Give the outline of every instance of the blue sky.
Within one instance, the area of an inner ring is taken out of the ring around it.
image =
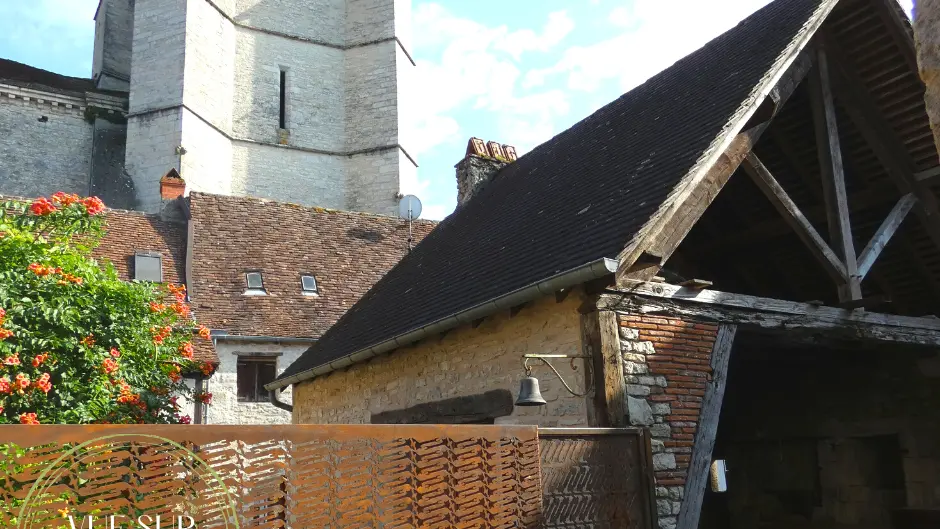
[[[713,38],[765,4],[768,0],[605,0],[412,0],[412,53],[419,67],[408,114],[411,140],[404,145],[420,162],[417,181],[403,182],[403,191],[417,194],[425,203],[425,217],[441,218],[453,210],[457,198],[453,165],[461,159],[471,135],[517,146],[521,154],[563,130]],[[96,0],[0,0],[0,56],[69,75],[90,76]],[[901,1],[909,10],[912,0]]]

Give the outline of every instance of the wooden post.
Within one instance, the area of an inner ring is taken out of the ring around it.
[[[745,161],[744,168],[764,194],[793,229],[810,251],[824,267],[834,280],[841,284],[846,283],[847,273],[845,266],[830,248],[773,176],[754,153],[749,153]]]
[[[840,301],[861,299],[860,279],[857,268],[856,253],[852,236],[841,148],[826,52],[821,46],[816,53],[816,66],[810,76],[811,86],[811,98],[817,144],[817,152],[821,171],[823,192],[827,215],[829,232],[829,240],[845,266],[847,274],[844,283],[839,285],[839,295]]]
[[[707,386],[703,401],[684,493],[684,497],[678,517],[677,529],[697,529],[706,486],[708,481],[712,455],[716,439],[720,413],[727,382],[729,361],[736,330],[736,325],[720,325],[711,356],[712,382]]]
[[[859,259],[858,270],[860,278],[864,278],[878,258],[886,245],[892,238],[916,202],[916,197],[910,193],[901,198],[893,208],[862,252]]]
[[[593,426],[623,427],[627,425],[625,383],[620,351],[619,328],[615,312],[607,310],[599,311],[595,307],[593,311],[581,313],[581,335],[582,353],[593,357],[594,385],[595,390],[594,409],[588,411],[588,422]]]

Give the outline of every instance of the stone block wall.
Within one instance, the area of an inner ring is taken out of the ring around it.
[[[232,166],[232,142],[219,131],[187,108],[182,108],[182,126],[180,144],[187,150],[181,157],[181,175],[185,180],[190,191],[195,190],[227,195],[232,194],[233,189]]]
[[[651,434],[656,486],[656,501],[660,528],[667,529],[675,528],[682,501],[703,400],[707,386],[711,378],[711,356],[718,330],[716,325],[672,318],[619,313],[621,347],[628,404],[629,419],[632,425],[649,428]]]
[[[286,145],[332,152],[345,152],[345,115],[343,98],[344,76],[344,51],[238,27],[235,66],[234,115],[233,135],[238,138],[278,145],[280,72],[283,68],[287,73],[287,129],[289,133]],[[321,178],[328,178],[333,175],[325,174]]]
[[[0,194],[23,196],[47,195],[60,190],[84,195],[88,193],[92,158],[93,125],[84,119],[82,111],[76,107],[54,106],[36,99],[12,98],[4,94],[0,98]],[[46,121],[40,121],[45,115]]]
[[[134,24],[129,111],[131,115],[152,110],[179,106],[183,101],[187,5],[192,0],[135,0]]]
[[[232,149],[233,194],[250,196],[337,209],[347,209],[345,178],[345,160],[341,157],[279,147],[274,145],[234,142]]]
[[[344,43],[344,23],[346,16],[346,0],[340,0],[277,0],[228,0],[237,4],[232,15],[236,22],[252,27],[339,46]]]
[[[159,211],[162,203],[159,190],[159,179],[172,168],[180,170],[180,156],[176,151],[176,147],[182,145],[182,107],[174,107],[170,109],[129,117],[127,128],[127,141],[125,157],[125,168],[132,179],[136,195],[135,209],[154,212]]]
[[[113,90],[128,91],[131,72],[132,46],[134,22],[134,0],[101,0],[96,19],[96,29],[93,68],[93,76],[97,81],[98,88],[105,90]]]
[[[228,135],[232,129],[232,102],[234,95],[235,63],[235,42],[236,38],[234,25],[217,10],[204,0],[188,0],[186,11],[186,19],[184,81],[182,102],[192,112]],[[223,158],[228,165],[230,158]],[[182,173],[184,179],[188,176]]]
[[[291,414],[266,402],[239,402],[237,398],[237,362],[240,354],[252,354],[257,353],[277,355],[277,373],[280,374],[308,348],[309,344],[250,343],[227,341],[223,338],[218,338],[215,346],[220,362],[217,370],[207,382],[207,391],[213,394],[213,403],[208,407],[207,424],[285,424],[291,422]],[[278,398],[287,403],[291,403],[291,389],[286,389]]]
[[[528,353],[563,354],[580,354],[580,321],[578,296],[572,295],[559,304],[550,296],[524,308],[513,318],[506,312],[488,318],[476,328],[467,325],[452,330],[443,337],[430,337],[420,343],[294,386],[294,423],[370,423],[372,415],[461,396],[477,395],[493,390],[511,390],[515,399],[518,395],[519,381],[524,375],[522,355]],[[495,419],[498,424],[537,424],[543,426],[587,426],[587,399],[571,396],[547,367],[533,364],[533,374],[541,381],[541,391],[548,404],[541,407],[516,407],[510,416]],[[575,391],[583,391],[585,384],[584,360],[574,361],[576,371],[568,360],[556,360],[553,364]]]

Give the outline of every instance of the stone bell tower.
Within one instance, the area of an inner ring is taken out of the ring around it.
[[[102,88],[129,90],[125,171],[133,187],[134,209],[155,210],[160,208],[159,180],[171,168],[178,170],[189,190],[260,197],[333,208],[395,214],[400,180],[415,172],[416,162],[408,153],[406,96],[414,65],[409,55],[410,0],[102,0],[94,68]]]

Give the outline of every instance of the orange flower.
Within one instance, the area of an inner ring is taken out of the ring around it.
[[[115,348],[111,348],[110,353],[110,355],[114,358],[118,358],[122,355],[121,354],[119,350]]]
[[[5,358],[3,364],[10,366],[19,366],[20,364],[19,354],[18,352]]]
[[[41,278],[49,275],[53,273],[54,269],[50,267],[42,265],[38,263],[31,263],[27,268]]]
[[[200,393],[195,396],[195,400],[207,405],[211,405],[213,394],[208,392]]]
[[[179,351],[182,356],[188,359],[192,359],[194,351],[193,344],[190,342],[186,342],[180,346]]]
[[[33,359],[32,364],[34,368],[37,368],[45,362],[49,356],[49,352],[45,352],[38,355]]]
[[[0,394],[8,394],[12,393],[12,387],[10,379],[6,376],[0,378]]]
[[[30,386],[31,382],[28,376],[23,373],[18,373],[15,380],[14,384],[18,392],[22,392]]]
[[[95,344],[95,339],[93,334],[90,334],[84,338],[79,342],[83,345],[90,348],[94,346]]]
[[[200,325],[199,328],[198,332],[199,336],[206,340],[210,339],[210,329],[203,325]]]
[[[96,215],[104,211],[105,207],[104,203],[98,197],[89,197],[82,200],[82,203],[85,207],[89,215]]]
[[[151,312],[160,312],[166,309],[166,305],[161,303],[154,302],[150,302],[149,307]]]
[[[51,197],[53,203],[58,204],[62,206],[68,206],[72,204],[80,201],[80,197],[75,194],[68,194],[60,191],[55,193]]]
[[[39,425],[40,423],[37,417],[36,413],[22,413],[19,418],[20,423],[26,425]]]
[[[213,373],[215,369],[213,365],[212,364],[207,362],[208,363],[203,363],[200,367],[200,369],[203,375],[208,376],[209,376]]]
[[[36,381],[35,386],[37,389],[41,390],[45,393],[48,394],[52,387],[50,380],[50,373],[43,373],[39,380]]]
[[[0,324],[1,326],[4,322],[6,314],[6,311],[2,308],[0,308]]]
[[[180,370],[179,366],[173,365],[172,364],[169,376],[170,380],[175,383],[182,379],[180,375]]]
[[[0,328],[0,340],[3,340],[11,337],[14,336],[14,333],[8,329],[4,329]]]
[[[105,374],[109,375],[115,372],[119,369],[119,365],[114,359],[108,358],[103,361],[102,369],[104,370]]]
[[[182,302],[177,302],[171,306],[171,309],[180,316],[184,318],[188,318],[191,312],[189,306]]]
[[[32,213],[39,216],[46,215],[56,211],[57,209],[54,204],[44,197],[40,197],[33,202],[29,208]]]

